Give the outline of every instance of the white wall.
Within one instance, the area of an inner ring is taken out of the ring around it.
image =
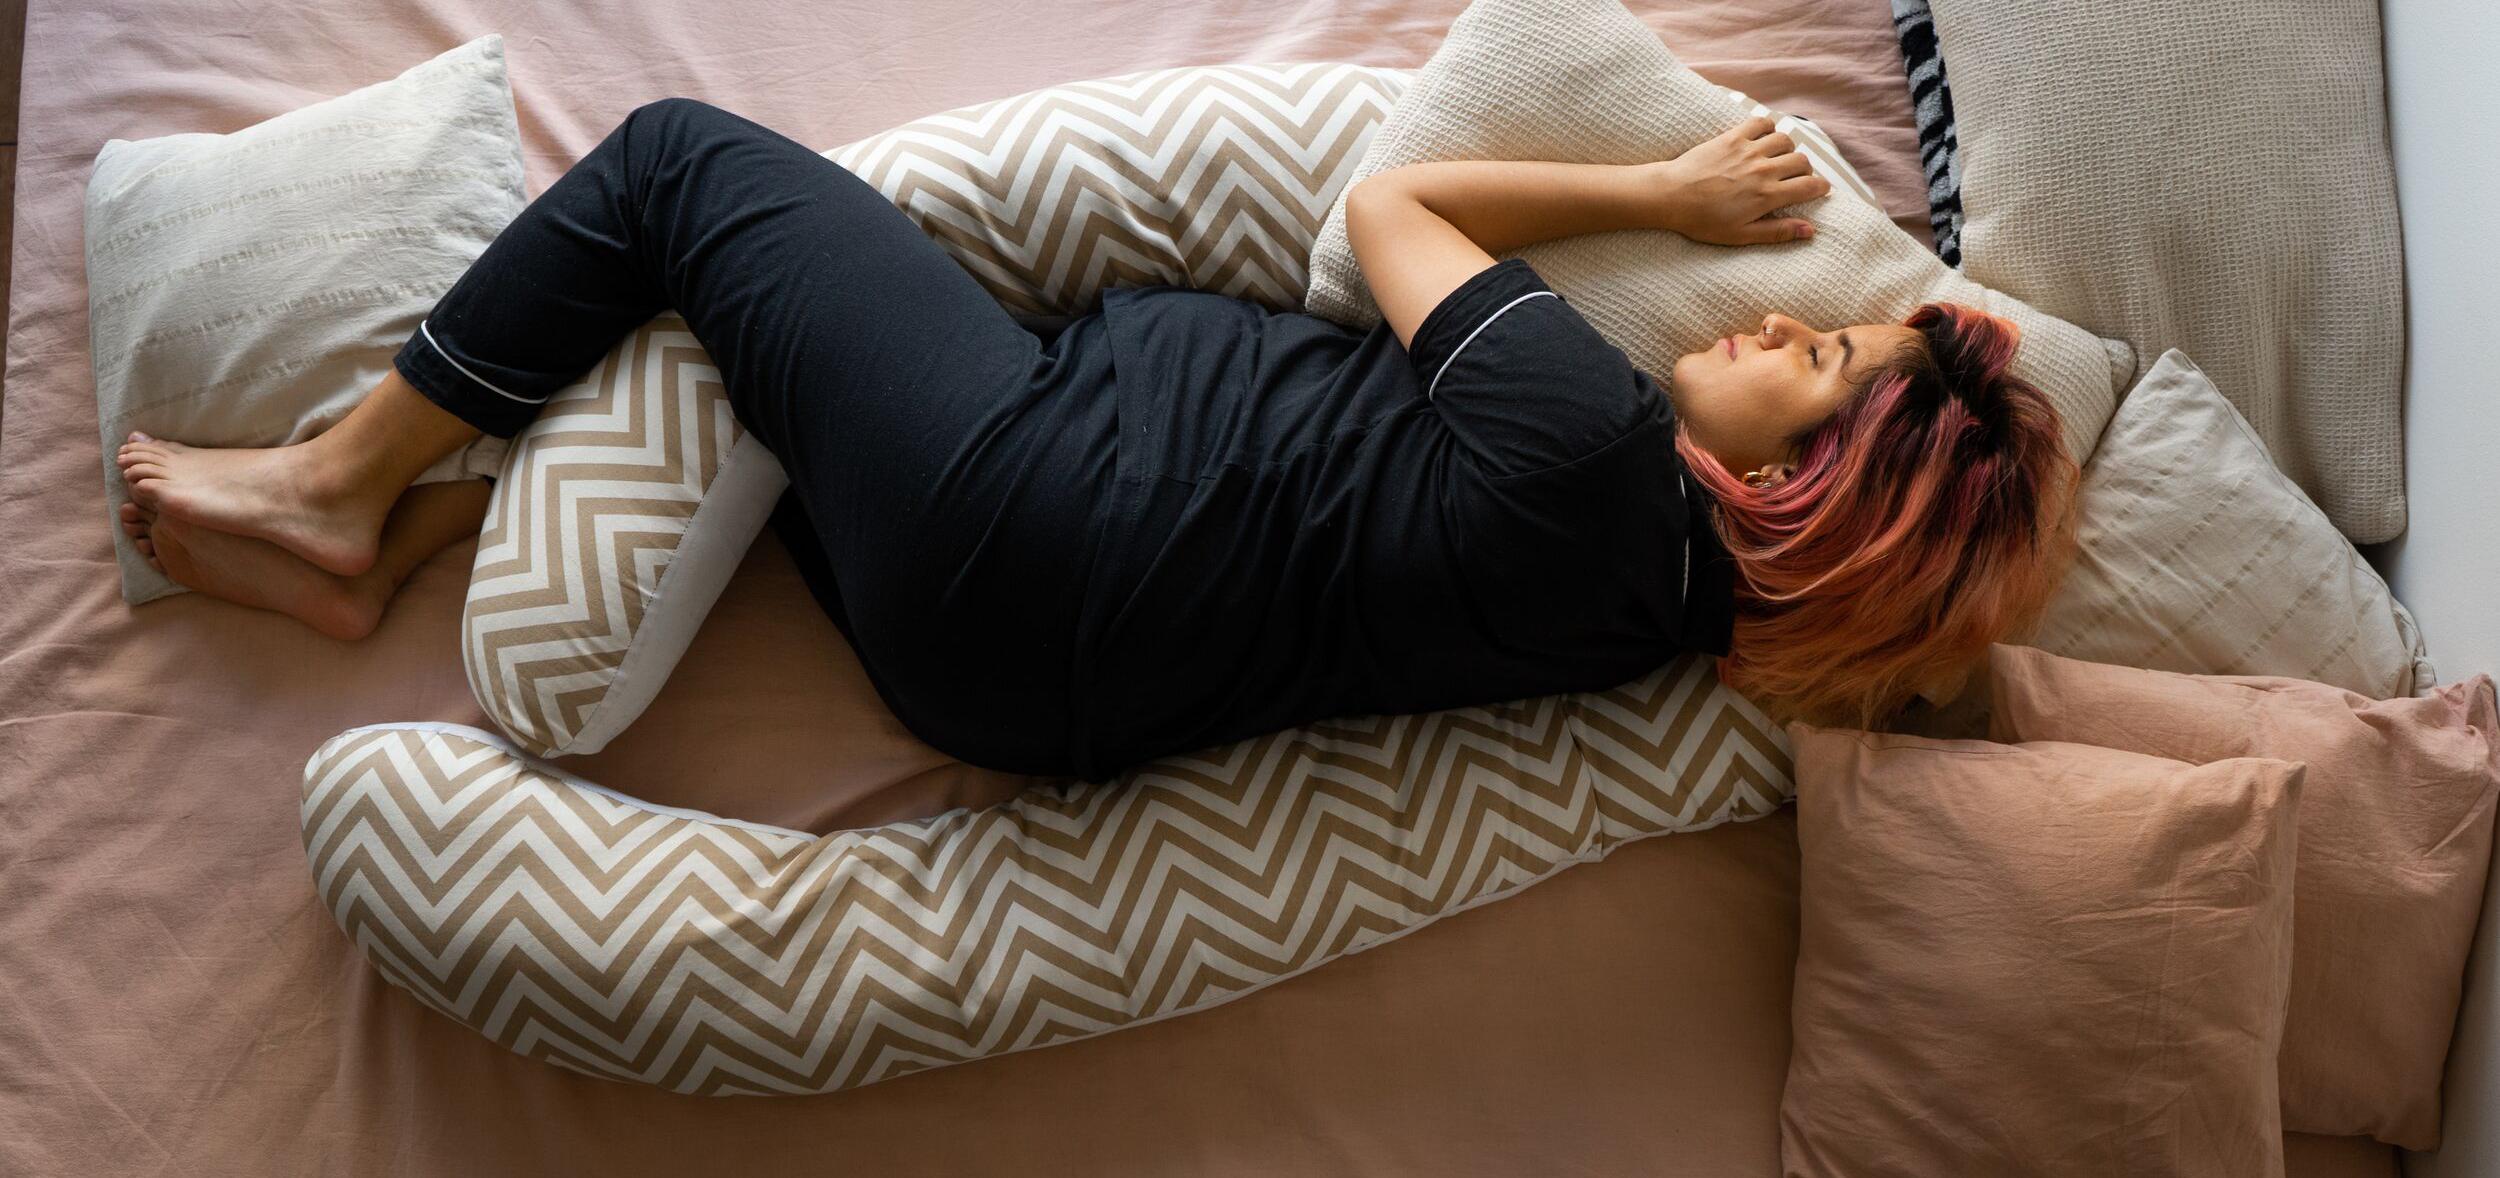
[[[2442,681],[2453,682],[2482,671],[2500,675],[2500,5],[2490,0],[2386,0],[2384,13],[2391,119],[2406,256],[2409,333],[2405,415],[2408,531],[2371,554],[2420,623]]]
[[[2409,331],[2405,416],[2409,525],[2406,534],[2372,552],[2399,599],[2415,613],[2443,683],[2486,671],[2500,677],[2500,4],[2492,0],[2387,0],[2383,3],[2391,119],[2406,254]],[[2468,1004],[2449,1066],[2443,1148],[2435,1154],[2407,1154],[2405,1171],[2417,1178],[2468,1178],[2500,1174],[2500,902],[2488,896],[2468,981]]]

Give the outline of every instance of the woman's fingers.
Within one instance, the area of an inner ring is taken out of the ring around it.
[[[1798,218],[1763,217],[1736,227],[1734,244],[1767,244],[1809,238],[1812,234],[1811,222]]]
[[[1757,140],[1774,133],[1776,126],[1775,120],[1762,116],[1755,116],[1738,125],[1732,132],[1739,140]]]
[[[1821,197],[1830,191],[1830,183],[1818,175],[1809,174],[1779,181],[1773,188],[1773,193],[1781,205],[1792,204]]]
[[[1812,174],[1811,164],[1801,152],[1793,152],[1786,155],[1776,157],[1769,162],[1774,177],[1784,179]]]
[[[1794,140],[1785,133],[1775,131],[1755,139],[1753,144],[1767,155],[1776,156],[1793,153],[1796,149]]]

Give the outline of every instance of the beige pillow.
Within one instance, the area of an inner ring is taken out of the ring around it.
[[[1792,1056],[1781,1108],[1783,1170],[1797,1178],[1966,1175],[2276,1177],[2283,1173],[2276,1063],[2291,972],[2295,827],[2305,769],[2285,760],[2237,757],[2201,765],[2083,744],[1945,741],[1790,724],[1797,774],[1801,933],[1792,1002]]]
[[[131,430],[209,446],[267,446],[303,441],[341,420],[390,369],[391,359],[433,305],[523,205],[519,140],[500,36],[486,35],[408,69],[396,77],[226,134],[182,134],[104,144],[86,192],[85,249],[107,512],[125,601],[133,605],[187,590],[148,565],[115,520],[128,491],[113,456]],[[505,440],[486,436],[462,446],[417,476],[419,483],[492,475],[505,452]]]
[[[2438,679],[2414,620],[2371,566],[2270,459],[2264,444],[2192,361],[2175,350],[2165,353],[2120,404],[2084,474],[2077,505],[2079,551],[2076,562],[2032,633],[2008,638],[2072,659],[2200,674],[2276,675],[2319,681],[2375,699],[2429,692]],[[1892,726],[1933,736],[1977,736],[1985,727],[1989,691],[1983,666],[1957,698],[1938,710],[1916,704]]]
[[[2302,762],[2309,766],[2300,813],[2290,1005],[2280,1060],[2284,1128],[2311,1133],[2370,1136],[2412,1149],[2434,1149],[2440,1141],[2441,1084],[2493,848],[2494,808],[2500,801],[2500,707],[2490,675],[2478,675],[2420,698],[2375,699],[2294,678],[2197,676],[2077,661],[2022,647],[1993,648],[1993,735],[2000,740],[2079,742],[2194,762],[2253,755]]]
[[[1739,248],[1699,244],[1667,231],[1625,231],[1544,242],[1517,252],[1646,372],[1665,374],[1677,357],[1777,310],[1820,325],[1896,320],[1925,300],[1969,303],[2015,319],[2025,338],[2013,370],[2041,386],[2063,415],[2068,449],[2079,463],[2088,454],[2134,366],[2132,355],[2114,355],[2093,335],[1962,277],[1887,219],[1882,210],[1838,183],[1831,194],[1800,207],[1819,230],[1812,240]],[[1744,119],[1720,89],[1686,68],[1616,0],[1477,0],[1455,21],[1442,48],[1422,67],[1363,155],[1355,178],[1414,161],[1467,158],[1633,163],[1669,158]],[[1313,249],[1309,311],[1366,326],[1379,318],[1347,241],[1340,194]]]
[[[2356,543],[2390,540],[2405,527],[2400,387],[2404,353],[2401,245],[2386,117],[2378,0],[2327,0],[2290,6],[2254,0],[1935,0],[1929,5],[1952,90],[1958,132],[1965,272],[2090,330],[2126,339],[2147,359],[2175,346],[2199,359],[2290,475]]]

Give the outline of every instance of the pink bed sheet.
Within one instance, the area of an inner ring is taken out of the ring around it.
[[[483,725],[457,662],[455,624],[473,548],[457,545],[418,571],[376,635],[347,645],[282,619],[187,595],[129,610],[116,596],[87,355],[81,236],[83,182],[104,139],[235,128],[370,81],[488,30],[505,33],[534,192],[637,102],[674,93],[705,97],[825,147],[923,113],[1079,77],[1190,63],[1335,59],[1413,66],[1429,55],[1461,0],[1358,0],[1285,6],[1122,0],[927,0],[795,6],[773,0],[501,6],[470,0],[233,4],[208,0],[34,0],[28,21],[5,407],[0,409],[0,1174],[675,1173],[767,1166],[877,1173],[1631,1173],[1721,1175],[1773,1173],[1796,921],[1794,824],[1787,817],[1639,844],[1496,904],[1218,1009],[1113,1035],[817,1099],[703,1101],[584,1078],[515,1056],[421,1008],[366,967],[313,898],[296,834],[297,774],[319,741],[355,723],[431,719]],[[758,543],[667,691],[633,731],[575,770],[648,799],[822,831],[991,803],[1030,782],[949,762],[899,729],[770,536]],[[1925,206],[1882,0],[1654,5],[1648,19],[1704,73],[1823,122],[1918,234]],[[2385,1148],[2312,1140],[2296,1173],[2393,1173]]]

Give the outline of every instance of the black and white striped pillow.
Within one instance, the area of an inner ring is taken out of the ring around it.
[[[1951,93],[1926,0],[1891,0],[1895,31],[1902,53],[1919,137],[1921,162],[1928,185],[1931,224],[1937,253],[1949,266],[1961,267],[1960,236],[1963,217],[1957,156],[1958,144]]]

